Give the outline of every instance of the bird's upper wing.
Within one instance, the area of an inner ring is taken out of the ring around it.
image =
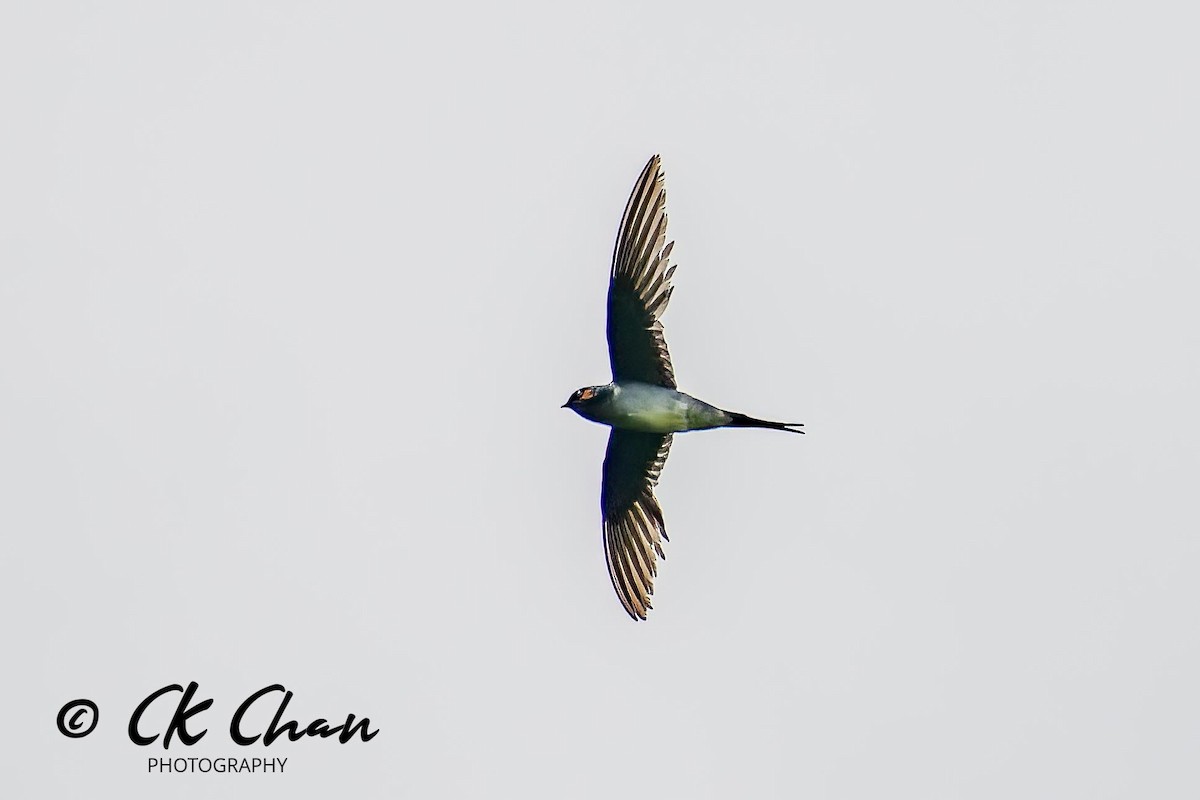
[[[602,507],[605,552],[611,581],[627,613],[634,619],[645,619],[653,592],[653,580],[657,573],[656,556],[666,558],[661,545],[667,538],[661,510],[653,493],[671,444],[672,435],[640,432],[613,428],[610,434],[603,470]]]
[[[668,267],[668,258],[674,243],[665,244],[667,220],[665,208],[665,188],[660,159],[657,155],[650,159],[637,181],[624,212],[615,246],[609,286],[607,332],[613,381],[636,381],[672,388],[676,385],[670,358],[659,319],[668,302],[672,289],[669,281],[675,267]]]

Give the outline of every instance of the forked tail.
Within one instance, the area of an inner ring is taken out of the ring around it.
[[[786,423],[763,420],[747,416],[739,413],[726,411],[733,419],[723,427],[736,427],[761,428],[785,431],[795,433],[804,434],[803,423]]]

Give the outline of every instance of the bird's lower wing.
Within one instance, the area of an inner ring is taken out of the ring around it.
[[[602,507],[605,553],[611,581],[626,611],[632,618],[644,620],[649,609],[658,557],[666,558],[661,545],[667,538],[661,510],[653,493],[672,441],[672,435],[638,432],[615,428],[611,431],[603,469]]]

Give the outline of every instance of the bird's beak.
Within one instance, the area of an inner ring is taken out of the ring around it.
[[[570,401],[567,401],[569,402],[563,404],[560,408],[568,408],[570,405]]]

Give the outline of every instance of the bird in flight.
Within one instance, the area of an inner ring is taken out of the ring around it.
[[[659,558],[665,558],[661,543],[668,539],[661,510],[653,494],[675,433],[724,427],[766,428],[804,434],[801,423],[783,423],[763,420],[721,409],[678,391],[660,319],[672,292],[670,281],[675,268],[667,263],[674,243],[666,243],[665,189],[660,157],[656,155],[646,164],[630,196],[619,228],[611,267],[607,309],[607,335],[613,380],[608,385],[581,387],[563,406],[588,419],[611,427],[603,469],[601,497],[604,548],[611,582],[627,613],[635,620],[646,620]]]

